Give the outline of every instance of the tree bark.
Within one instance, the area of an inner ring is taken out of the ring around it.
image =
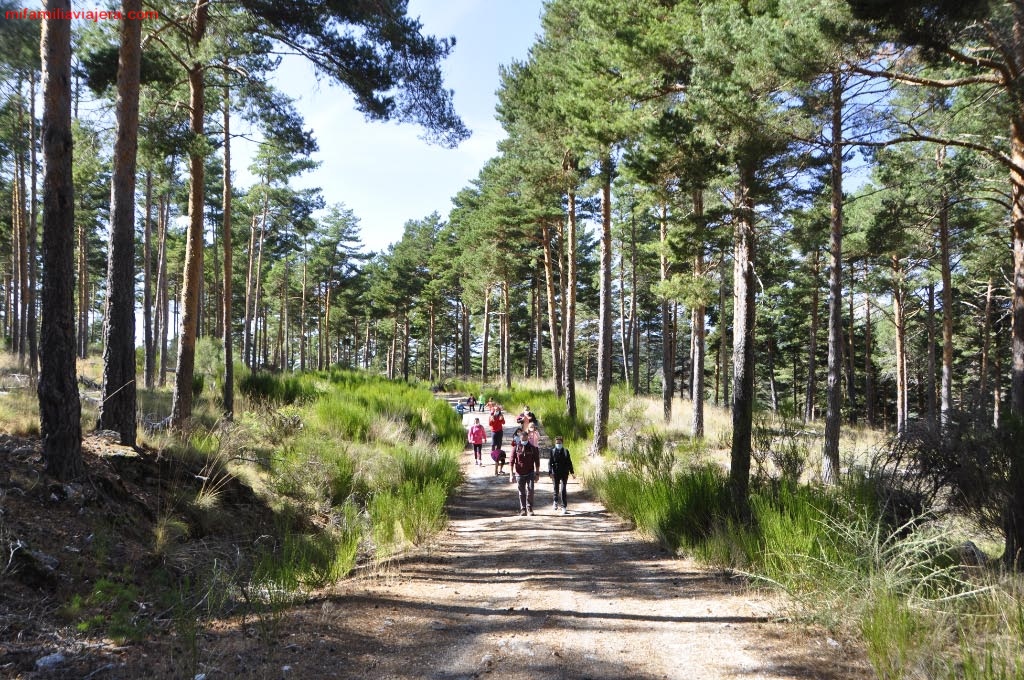
[[[832,112],[831,123],[831,187],[830,228],[828,366],[826,419],[823,442],[822,479],[826,484],[837,484],[840,463],[839,456],[839,441],[841,421],[842,391],[843,326],[842,321],[842,239],[843,235],[842,132],[842,78],[838,70],[834,70],[831,75]]]
[[[224,142],[223,155],[223,260],[222,311],[224,372],[223,397],[223,411],[225,419],[229,421],[233,419],[234,392],[233,387],[232,306],[232,277],[233,273],[232,250],[232,189],[231,166],[230,105],[230,92],[226,84],[223,90],[223,138]]]
[[[937,372],[935,326],[935,283],[929,283],[927,287],[927,313],[926,320],[927,342],[927,372],[925,401],[928,425],[933,428],[936,424],[937,412],[937,388],[936,376]]]
[[[143,229],[143,256],[142,260],[143,274],[143,299],[144,385],[146,389],[154,388],[155,360],[155,348],[153,328],[152,265],[152,219],[153,177],[152,170],[147,167],[146,174],[144,220]]]
[[[42,66],[43,110],[41,136],[44,166],[43,197],[42,254],[43,260],[40,357],[41,361],[38,391],[43,454],[47,472],[60,480],[74,479],[85,473],[81,450],[81,408],[76,378],[74,318],[74,188],[72,170],[71,93],[71,28],[69,19],[50,19],[42,22],[40,49]],[[70,0],[46,0],[46,11],[70,13]]]
[[[557,397],[563,398],[565,391],[563,383],[563,366],[561,348],[561,333],[558,321],[550,230],[548,224],[542,221],[542,233],[545,277],[549,330],[552,358],[552,368]]]
[[[171,423],[175,429],[182,430],[191,416],[196,334],[199,314],[199,290],[202,279],[202,252],[204,244],[205,172],[205,158],[202,149],[193,149],[190,154],[190,186],[188,203],[190,219],[187,235],[181,303],[182,309],[175,380],[172,402]],[[189,68],[188,77],[190,96],[190,132],[199,140],[204,138],[205,101],[204,65],[196,63]],[[205,35],[209,6],[207,0],[197,0],[193,11],[194,19],[190,39],[193,46],[198,46]]]
[[[875,410],[876,394],[872,356],[873,346],[873,331],[871,319],[871,309],[872,305],[870,293],[865,292],[865,354],[864,363],[865,385],[865,413],[868,425],[872,428],[877,427],[877,418]],[[867,280],[868,270],[867,258],[864,262],[864,271],[865,281]]]
[[[485,290],[484,294],[483,321],[483,344],[482,353],[481,380],[485,385],[488,381],[488,369],[490,330],[490,300],[491,296],[490,285]]]
[[[108,253],[107,296],[104,330],[104,365],[101,402],[97,425],[98,429],[118,431],[122,445],[135,446],[137,423],[135,332],[135,200],[141,58],[142,19],[122,20],[117,80],[116,133],[115,137],[111,189],[111,222]],[[122,0],[122,12],[126,16],[141,11],[141,0]]]
[[[942,337],[943,341],[940,392],[940,426],[944,431],[950,424],[953,409],[952,396],[953,340],[953,294],[951,278],[951,271],[949,209],[949,198],[942,192],[939,221],[940,262],[942,287]]]
[[[987,383],[989,368],[989,355],[991,344],[991,315],[994,286],[994,278],[990,276],[987,284],[982,331],[978,389],[976,404],[975,408],[978,415],[978,421],[983,420],[988,410],[985,404],[987,389]]]
[[[663,418],[665,423],[670,423],[672,414],[672,402],[675,388],[674,381],[674,346],[675,340],[672,334],[671,302],[666,295],[661,301],[662,361],[662,394]],[[659,226],[659,242],[660,246],[659,263],[659,274],[662,285],[666,285],[671,275],[668,254],[668,207],[665,201],[660,205]]]
[[[577,403],[575,385],[575,351],[576,301],[577,267],[576,259],[577,233],[576,198],[575,189],[570,189],[567,194],[568,231],[565,238],[566,270],[565,300],[566,308],[564,319],[565,340],[564,351],[564,375],[566,412],[570,422],[575,422],[577,415]]]
[[[37,176],[38,170],[36,143],[37,134],[35,121],[36,115],[36,85],[35,70],[30,70],[29,79],[30,181],[30,212],[28,222],[28,264],[27,323],[29,351],[29,374],[34,377],[38,374],[39,355],[37,319],[37,303],[36,299],[38,275],[37,256],[38,224],[37,218],[38,208]]]
[[[158,242],[157,291],[160,322],[157,337],[159,345],[160,362],[158,383],[162,388],[166,383],[166,376],[169,362],[168,347],[170,304],[167,277],[167,233],[169,222],[169,196],[163,196],[158,206],[159,211],[158,228],[159,233]]]
[[[804,414],[804,422],[811,422],[815,420],[816,410],[817,341],[819,321],[819,295],[820,251],[815,246],[812,263],[812,281],[811,320],[808,344],[808,370],[805,395]]]
[[[908,387],[906,357],[906,332],[903,276],[902,265],[898,256],[892,255],[891,260],[893,275],[893,314],[896,337],[896,425],[897,435],[902,437],[905,433],[908,417]]]
[[[591,454],[596,455],[608,447],[608,430],[609,404],[612,379],[612,285],[611,186],[613,167],[613,162],[609,154],[601,160],[602,185],[600,264],[599,303],[599,327],[597,357],[597,390],[594,423],[594,430]]]
[[[750,518],[749,495],[749,477],[752,441],[752,422],[755,397],[754,390],[755,265],[756,255],[754,204],[750,192],[754,179],[754,169],[740,166],[737,192],[737,210],[734,239],[733,383],[732,421],[733,429],[729,485],[735,517],[745,522]]]
[[[693,318],[691,332],[692,355],[691,368],[691,396],[693,412],[691,427],[691,436],[696,437],[704,437],[704,378],[706,350],[705,345],[705,305],[702,298],[693,311]],[[699,279],[704,276],[704,253],[702,220],[704,215],[703,192],[699,190],[694,193],[694,210],[698,225],[696,242],[699,249],[694,261],[694,276]]]

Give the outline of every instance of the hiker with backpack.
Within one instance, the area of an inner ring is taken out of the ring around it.
[[[570,475],[575,479],[574,469],[569,451],[564,446],[562,436],[556,436],[554,448],[550,452],[548,473],[552,481],[554,491],[553,506],[556,511],[560,509],[563,514],[567,511],[567,482]]]
[[[511,468],[510,483],[518,477],[518,488],[520,504],[519,516],[533,515],[533,504],[536,479],[540,471],[540,459],[539,450],[528,442],[524,440],[514,448],[511,460]]]

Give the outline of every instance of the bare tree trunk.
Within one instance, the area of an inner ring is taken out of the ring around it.
[[[89,309],[88,235],[86,225],[82,224],[77,227],[78,243],[78,318],[77,352],[79,358],[85,359],[88,353],[89,323],[88,313]]]
[[[302,268],[301,288],[299,326],[299,338],[300,348],[299,355],[300,371],[306,371],[306,316],[307,294],[307,265],[304,257]]]
[[[876,394],[872,356],[873,348],[873,331],[871,319],[871,310],[872,304],[870,293],[865,293],[865,357],[864,362],[865,384],[865,414],[869,427],[877,427],[877,418],[875,410]],[[867,280],[868,270],[867,258],[864,264],[865,281]]]
[[[674,349],[675,339],[672,333],[671,303],[667,296],[661,299],[662,360],[662,395],[663,417],[665,423],[670,423],[672,414],[672,401],[675,387],[674,382],[674,370],[675,366]],[[662,202],[660,206],[659,225],[659,238],[660,248],[659,263],[660,267],[659,274],[662,285],[667,284],[671,274],[668,256],[668,207],[666,202]]]
[[[262,292],[262,261],[266,232],[266,217],[268,209],[268,202],[265,198],[264,209],[264,216],[261,221],[260,234],[257,246],[257,254],[256,265],[254,274],[253,295],[253,315],[257,315],[260,308]],[[257,354],[254,340],[252,348],[253,353],[250,368],[252,370],[256,370],[258,354]],[[264,366],[268,363],[266,356],[266,340],[264,334],[264,340],[263,344],[264,352]]]
[[[488,381],[488,370],[490,330],[490,286],[485,289],[484,297],[483,320],[483,330],[482,369],[481,380],[485,385]]]
[[[40,378],[37,386],[44,460],[47,472],[60,480],[74,479],[85,473],[81,450],[81,408],[76,377],[74,318],[74,188],[72,170],[71,94],[71,19],[49,19],[42,22],[41,43],[43,106],[41,137],[44,165],[42,243],[43,266],[41,308]],[[46,0],[46,11],[70,13],[70,0]]]
[[[171,424],[177,430],[184,428],[192,413],[192,389],[194,368],[196,335],[199,315],[199,291],[202,281],[202,252],[204,244],[205,171],[204,156],[198,149],[190,154],[189,226],[187,233],[183,282],[181,298],[182,313],[178,342],[178,354],[172,403]],[[190,131],[197,138],[204,138],[205,89],[203,65],[196,63],[188,71],[190,98]],[[196,0],[194,11],[194,22],[190,39],[192,45],[198,46],[205,36],[209,6],[205,0]]]
[[[600,259],[599,308],[599,328],[597,354],[597,390],[594,423],[594,436],[590,453],[595,456],[608,447],[608,433],[609,403],[612,379],[612,344],[613,340],[612,325],[612,261],[611,210],[611,182],[614,168],[611,157],[607,155],[601,160],[602,186]]]
[[[830,227],[828,364],[826,419],[823,442],[822,479],[826,484],[838,483],[839,467],[839,442],[842,412],[842,365],[843,353],[842,290],[843,182],[842,156],[843,152],[842,133],[842,78],[839,70],[833,70],[831,77],[832,112],[831,124],[831,183]]]
[[[143,256],[142,260],[143,274],[143,309],[144,371],[144,385],[146,389],[154,388],[155,368],[155,347],[153,329],[152,263],[152,224],[153,174],[151,169],[147,168],[146,173],[144,222],[143,227]]]
[[[159,376],[158,383],[162,388],[166,383],[166,376],[169,361],[168,352],[168,339],[170,324],[170,297],[168,292],[167,271],[167,245],[166,240],[169,221],[169,197],[165,196],[161,200],[158,207],[160,212],[158,224],[159,233],[158,244],[158,259],[157,282],[158,305],[160,321],[158,337],[160,357]]]
[[[719,354],[719,363],[720,367],[718,373],[721,381],[722,391],[722,398],[721,403],[727,410],[730,406],[729,383],[729,360],[727,328],[725,321],[726,315],[726,260],[723,255],[721,262],[721,279],[719,291],[719,317],[720,323]],[[718,396],[717,381],[716,377],[716,401]]]
[[[950,424],[953,409],[952,396],[953,344],[953,294],[951,278],[951,271],[949,209],[949,198],[943,193],[939,223],[940,231],[940,261],[941,269],[943,314],[942,319],[942,330],[943,340],[940,397],[940,425],[945,430]]]
[[[568,191],[568,232],[565,239],[566,284],[564,289],[566,309],[564,320],[565,341],[564,348],[564,368],[565,398],[567,415],[572,423],[577,416],[577,403],[575,385],[575,363],[576,287],[577,283],[576,242],[577,235],[576,196],[574,188]]]
[[[980,421],[988,411],[985,402],[987,387],[989,353],[991,345],[991,313],[994,285],[994,278],[990,275],[987,286],[982,331],[982,342],[979,371],[979,378],[976,410]]]
[[[896,423],[897,435],[901,437],[905,434],[908,416],[908,388],[906,358],[906,334],[903,277],[902,266],[899,257],[894,255],[891,259],[894,280],[893,301],[893,315],[896,334]]]
[[[232,257],[232,199],[230,108],[230,92],[226,84],[223,89],[223,138],[224,142],[223,153],[223,250],[222,319],[224,370],[223,399],[223,411],[225,419],[229,421],[233,420],[234,395],[233,376],[232,291],[233,264]]]
[[[856,378],[855,369],[856,365],[855,344],[855,300],[854,296],[855,286],[855,268],[852,259],[850,265],[850,282],[848,300],[849,331],[847,335],[848,342],[846,356],[847,393],[849,400],[849,421],[851,425],[856,425],[857,419]]]
[[[620,258],[618,271],[619,285],[619,316],[621,343],[622,369],[623,382],[625,382],[627,391],[632,391],[630,361],[630,345],[632,338],[632,327],[627,324],[625,298],[626,300],[625,273],[625,244],[620,239]]]
[[[509,291],[510,287],[508,282],[504,281],[501,286],[502,308],[501,321],[500,325],[501,331],[502,357],[502,371],[506,388],[511,390],[511,384],[510,327],[510,306]]]
[[[804,422],[811,422],[815,420],[816,414],[816,405],[817,341],[819,322],[819,294],[820,250],[815,246],[812,264],[812,281],[811,320],[808,345],[808,370],[805,397],[804,414]]]
[[[16,154],[14,165],[14,177],[12,177],[12,207],[11,260],[12,282],[11,327],[11,352],[24,355],[21,346],[22,287],[21,276],[23,271],[21,262],[23,254],[21,247],[21,234],[23,230],[22,221],[24,214],[22,207],[25,198],[21,195],[22,183],[19,176],[23,173],[19,150]]]
[[[929,427],[935,428],[937,417],[937,389],[936,376],[937,372],[935,326],[935,284],[930,282],[927,288],[927,314],[926,319],[927,341],[927,370],[925,403],[928,423]]]
[[[691,396],[693,413],[690,434],[694,437],[704,437],[704,379],[706,350],[705,345],[705,305],[702,299],[693,311],[691,329],[692,358],[691,363]],[[699,249],[694,261],[694,276],[698,279],[704,277],[703,228],[699,227],[696,236],[696,242]],[[699,225],[704,215],[703,190],[694,191],[693,201],[695,216]]]
[[[37,178],[38,170],[36,143],[37,134],[35,121],[36,115],[36,81],[34,68],[29,74],[30,186],[30,211],[28,223],[28,274],[27,319],[29,354],[29,374],[34,377],[38,374],[39,357],[37,319],[37,283],[38,279],[37,250],[38,222],[37,223],[38,205]]]
[[[734,271],[733,360],[733,429],[729,484],[734,512],[741,521],[748,521],[750,514],[748,490],[752,440],[752,422],[755,397],[754,390],[755,263],[756,255],[754,204],[750,192],[754,179],[754,169],[740,166],[737,193],[737,211],[735,227]]]
[[[107,297],[104,330],[104,366],[102,384],[102,397],[97,425],[98,429],[118,431],[122,445],[135,446],[137,423],[135,332],[135,200],[141,58],[142,19],[126,19],[121,22],[121,32],[117,78],[116,128],[111,189],[111,221],[108,254]],[[141,0],[122,0],[122,12],[126,17],[141,11]]]
[[[551,235],[547,222],[541,222],[542,234],[547,304],[552,361],[553,379],[555,384],[557,397],[563,398],[565,393],[561,344],[562,335],[559,327],[556,301],[552,251],[551,246]]]

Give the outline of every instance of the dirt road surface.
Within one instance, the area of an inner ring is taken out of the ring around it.
[[[569,481],[569,514],[555,513],[547,475],[537,487],[535,516],[519,516],[517,489],[507,475],[496,476],[485,445],[483,466],[474,465],[470,448],[461,456],[466,479],[450,506],[451,525],[431,549],[392,563],[379,573],[348,581],[338,592],[311,604],[283,624],[296,641],[290,648],[286,632],[273,659],[264,659],[260,667],[278,666],[285,677],[316,677],[456,680],[465,678],[550,679],[841,679],[873,677],[854,649],[794,623],[780,622],[770,600],[736,580],[666,554],[655,544],[640,537],[588,495],[578,482]],[[475,415],[465,414],[467,427]]]

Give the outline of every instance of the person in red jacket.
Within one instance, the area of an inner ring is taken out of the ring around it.
[[[500,449],[502,445],[503,433],[503,429],[505,422],[501,409],[497,408],[492,415],[489,421],[490,428],[492,432],[492,449]]]
[[[480,422],[480,418],[474,418],[474,424],[469,427],[468,434],[468,440],[473,445],[474,461],[475,465],[482,465],[482,445],[486,437],[486,433],[484,427]]]

